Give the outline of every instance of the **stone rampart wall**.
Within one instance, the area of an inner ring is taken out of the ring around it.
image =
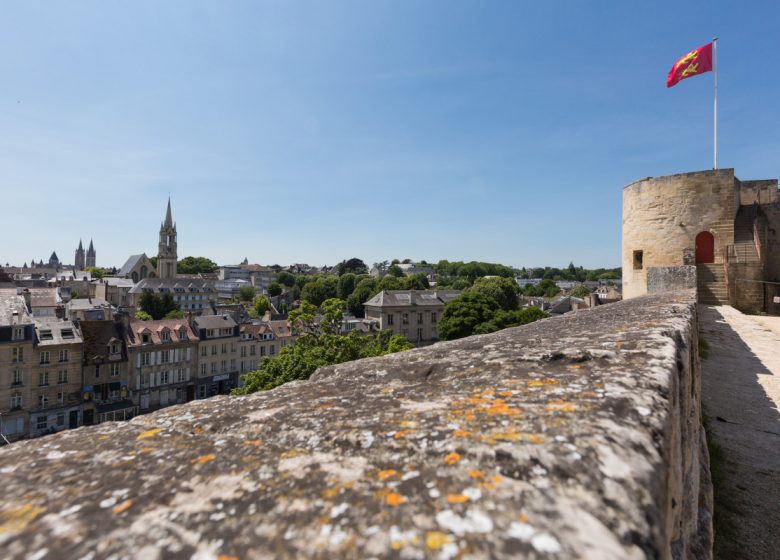
[[[711,491],[701,418],[695,295],[690,291],[641,297],[491,334],[319,370],[309,382],[298,382],[248,397],[217,397],[159,411],[124,423],[109,423],[18,443],[0,450],[0,548],[8,558],[301,558],[458,558],[711,558]]]

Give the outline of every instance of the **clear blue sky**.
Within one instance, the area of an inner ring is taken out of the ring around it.
[[[19,265],[33,257],[47,259],[53,249],[68,264],[80,237],[95,240],[99,266],[121,265],[130,253],[156,254],[158,230],[169,192],[179,231],[179,256],[204,255],[224,264],[237,262],[330,264],[355,255],[369,263],[390,258],[482,260],[518,266],[619,266],[622,186],[638,178],[712,167],[712,74],[694,77],[667,91],[665,77],[675,59],[719,35],[720,167],[735,167],[740,178],[772,178],[780,175],[780,57],[777,42],[780,2],[506,2],[415,1],[299,2],[93,1],[0,3],[0,179],[3,229],[0,261]]]

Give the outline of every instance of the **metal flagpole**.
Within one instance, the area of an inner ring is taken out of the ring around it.
[[[712,42],[713,67],[714,81],[714,130],[714,169],[718,170],[718,139],[717,132],[718,128],[717,109],[718,87],[717,74],[717,58],[716,53],[717,37],[715,37]]]

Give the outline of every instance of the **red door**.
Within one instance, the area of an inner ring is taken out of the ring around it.
[[[704,231],[697,234],[695,241],[696,263],[714,263],[714,237],[711,232]]]

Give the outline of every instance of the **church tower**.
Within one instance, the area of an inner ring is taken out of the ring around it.
[[[169,197],[165,220],[160,229],[160,236],[158,249],[157,266],[158,278],[165,279],[175,278],[177,273],[177,237],[176,226],[172,219],[171,206]]]
[[[75,252],[75,260],[74,265],[76,270],[81,270],[86,266],[85,261],[85,251],[84,251],[81,239],[80,239],[78,248]]]
[[[86,267],[96,267],[96,252],[93,245],[92,239],[91,238],[89,247],[86,254]]]

